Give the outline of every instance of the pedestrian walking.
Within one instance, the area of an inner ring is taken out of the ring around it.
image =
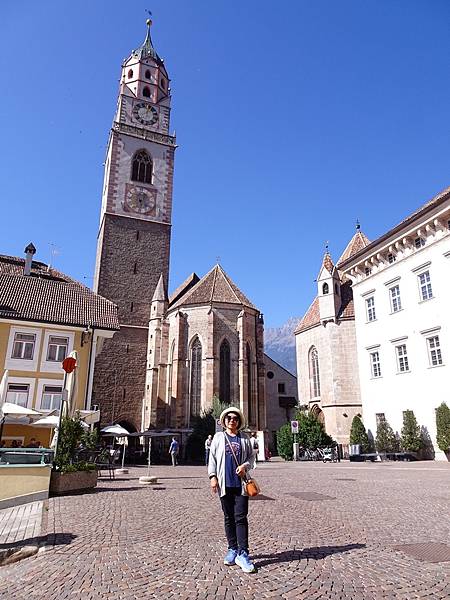
[[[173,467],[177,466],[177,458],[179,451],[179,444],[175,437],[173,437],[169,448],[169,454],[171,455],[172,465]]]
[[[211,448],[212,439],[212,435],[208,435],[208,436],[205,442],[205,461],[207,467],[209,463],[210,446]]]
[[[245,573],[253,573],[256,569],[249,557],[248,530],[248,496],[245,492],[243,478],[253,466],[253,449],[247,435],[241,431],[245,425],[243,413],[237,407],[229,407],[221,413],[219,420],[225,430],[215,434],[211,444],[209,457],[208,472],[212,493],[219,493],[224,519],[225,532],[228,544],[228,550],[224,560],[224,565],[232,565],[237,564]]]
[[[253,453],[253,467],[255,470],[257,463],[257,457],[259,449],[258,439],[257,441],[256,433],[252,433],[250,438],[250,442],[252,447]]]

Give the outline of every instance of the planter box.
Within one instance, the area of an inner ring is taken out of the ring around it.
[[[97,484],[97,472],[95,471],[80,471],[68,473],[62,473],[54,471],[51,473],[50,488],[50,493],[55,494],[63,494],[69,492],[86,490],[95,488]]]

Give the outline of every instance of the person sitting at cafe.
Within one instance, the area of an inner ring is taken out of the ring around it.
[[[32,437],[27,445],[28,448],[36,448],[36,439]]]

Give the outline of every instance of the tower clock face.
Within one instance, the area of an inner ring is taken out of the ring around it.
[[[153,194],[149,191],[143,188],[138,188],[134,187],[129,189],[126,196],[126,204],[127,208],[133,212],[140,214],[147,214],[153,210],[155,206],[155,198]]]
[[[156,109],[151,105],[145,102],[141,102],[134,105],[133,110],[133,115],[135,119],[144,125],[152,125],[157,122],[158,118],[158,113]]]

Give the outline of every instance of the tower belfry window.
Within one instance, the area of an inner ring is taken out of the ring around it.
[[[145,72],[145,76],[147,79],[151,79],[151,73],[149,69],[148,68]]]
[[[146,86],[146,87],[143,88],[143,96],[149,98],[151,95],[150,88]]]
[[[152,160],[149,154],[144,150],[139,150],[134,156],[132,162],[132,167],[131,180],[149,184],[153,183],[152,182],[152,166],[153,168]]]
[[[128,79],[131,79],[133,76],[133,71],[131,68],[128,72]]]

